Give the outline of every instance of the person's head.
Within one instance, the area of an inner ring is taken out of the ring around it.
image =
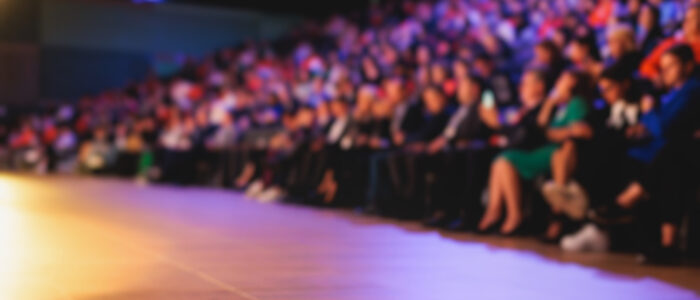
[[[583,96],[585,97],[590,95],[592,86],[591,85],[590,76],[582,70],[575,68],[571,68],[564,71],[559,77],[555,83],[554,89],[560,96],[570,98],[574,96]]]
[[[587,38],[580,37],[576,37],[570,42],[567,50],[569,59],[573,62],[578,64],[583,62],[594,57],[591,54],[593,50],[592,47],[593,47],[589,42]]]
[[[396,77],[386,79],[383,83],[383,89],[385,96],[386,100],[387,100],[392,104],[396,104],[404,100],[404,92],[403,79]]]
[[[458,59],[453,62],[452,66],[452,70],[454,77],[454,78],[459,79],[467,77],[469,74],[469,69],[467,63],[462,60]]]
[[[607,33],[607,40],[611,57],[616,60],[620,59],[623,56],[628,53],[632,52],[636,50],[636,46],[635,35],[634,30],[630,26],[626,25],[618,25],[611,28]]]
[[[483,79],[477,76],[472,75],[459,80],[457,88],[457,99],[460,104],[471,104],[480,99],[485,85]]]
[[[613,65],[603,70],[598,81],[598,86],[601,96],[607,103],[611,104],[619,100],[624,99],[626,100],[627,93],[631,84],[630,79],[626,72],[616,65]]]
[[[697,41],[700,37],[700,5],[696,4],[688,8],[685,14],[684,20],[682,26],[683,33],[686,38],[692,41]]]
[[[198,126],[200,127],[204,127],[208,125],[209,123],[209,112],[207,108],[205,107],[201,107],[196,110],[195,117]]]
[[[557,49],[564,49],[570,40],[571,38],[571,32],[569,28],[563,27],[562,27],[555,29],[552,33],[550,39],[551,41]]]
[[[524,72],[521,78],[519,89],[520,99],[523,105],[529,107],[533,107],[539,104],[544,98],[547,92],[546,79],[546,73],[539,69],[529,69]]]
[[[658,9],[654,6],[650,4],[643,4],[640,9],[637,22],[640,26],[648,31],[651,31],[659,27],[659,23],[660,13]]]
[[[284,128],[289,131],[295,131],[297,128],[297,117],[296,119],[297,110],[290,110],[284,112],[281,119],[281,122]]]
[[[315,112],[313,108],[309,106],[303,106],[298,110],[296,115],[295,118],[295,122],[299,128],[309,128],[313,126],[315,119]]]
[[[485,53],[480,53],[482,54],[477,55],[474,61],[474,69],[476,73],[485,78],[490,77],[492,72],[494,68],[494,64],[492,59],[489,55]]]
[[[416,63],[419,65],[425,65],[429,63],[432,57],[430,49],[427,45],[419,45],[416,49],[415,60],[416,58]]]
[[[104,126],[97,126],[93,131],[93,139],[97,141],[106,141],[108,137],[108,132],[106,127]]]
[[[444,65],[440,62],[434,62],[431,64],[430,71],[430,79],[431,83],[436,84],[441,84],[447,79],[448,75],[447,71]]]
[[[640,12],[643,1],[641,0],[627,0],[627,10],[630,14],[635,15],[636,15]]]
[[[534,64],[540,66],[549,66],[559,60],[561,50],[557,46],[553,41],[549,40],[543,40],[535,46],[534,53]]]
[[[126,136],[129,130],[128,130],[129,128],[126,123],[122,122],[116,124],[114,130],[114,134],[117,136]]]
[[[446,98],[442,91],[439,87],[435,86],[428,86],[423,90],[422,95],[422,99],[425,107],[427,111],[431,114],[437,114],[443,111],[445,107],[446,103]]]
[[[660,71],[661,80],[665,87],[670,88],[674,88],[683,84],[692,74],[695,68],[694,54],[691,48],[687,45],[684,44],[675,46],[665,52],[662,56],[660,62]]]

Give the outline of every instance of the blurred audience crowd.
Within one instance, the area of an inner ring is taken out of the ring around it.
[[[323,22],[307,21],[282,39],[272,42],[253,42],[217,52],[205,58],[188,60],[177,74],[161,78],[152,75],[140,82],[49,109],[5,113],[0,132],[3,168],[41,172],[73,172],[134,177],[139,181],[218,186],[243,190],[251,198],[262,202],[283,201],[315,205],[353,208],[364,213],[422,220],[426,226],[505,235],[530,234],[561,245],[567,251],[637,251],[649,262],[676,262],[692,243],[688,237],[698,225],[698,188],[700,169],[700,78],[695,68],[700,60],[700,1],[646,0],[460,0],[414,1],[381,1],[362,14],[336,15]]]

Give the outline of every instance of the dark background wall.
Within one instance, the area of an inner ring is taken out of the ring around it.
[[[263,13],[252,10],[211,6],[198,6],[171,1],[155,5],[136,5],[129,1],[95,0],[1,0],[0,5],[0,103],[25,105],[40,101],[72,100],[106,89],[120,87],[131,81],[143,78],[153,65],[155,57],[175,55],[201,56],[222,47],[234,45],[248,39],[268,39],[277,37],[291,29],[299,22],[300,18],[293,15],[274,13]]]
[[[17,1],[0,1],[0,103],[24,103],[36,100],[39,96],[39,47],[38,43],[39,33],[38,26],[39,2],[35,0]]]
[[[0,42],[28,43],[32,43],[37,41],[39,36],[38,27],[39,1],[35,0],[4,0],[0,2]]]

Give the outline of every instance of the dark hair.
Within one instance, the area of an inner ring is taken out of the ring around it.
[[[487,62],[487,63],[491,63],[493,62],[493,58],[487,53],[483,51],[478,51],[480,52],[476,54],[474,58],[474,62],[481,60]]]
[[[617,63],[607,67],[601,72],[600,79],[606,79],[621,83],[627,80],[631,79],[627,70]]]
[[[587,47],[588,53],[589,56],[594,59],[599,61],[601,58],[598,48],[596,44],[595,37],[591,34],[587,34],[582,36],[577,36],[572,39],[572,42],[578,44],[583,45]]]
[[[549,77],[551,77],[549,73],[546,69],[539,67],[530,67],[525,70],[524,70],[523,74],[530,73],[534,74],[537,78],[544,86],[545,90],[549,90],[551,89],[553,85],[553,80]]]
[[[651,28],[649,33],[647,34],[662,34],[662,31],[660,23],[660,9],[655,6],[651,4],[647,3],[643,3],[641,7],[646,7],[648,8],[652,15],[652,18],[654,22],[653,28]]]
[[[482,77],[478,75],[474,74],[469,74],[465,79],[469,81],[473,84],[476,84],[479,88],[480,91],[484,91],[486,88],[486,80]]]
[[[690,63],[694,63],[695,61],[694,53],[691,47],[686,44],[679,44],[667,50],[664,54],[668,54],[672,55],[680,60],[682,64]]]
[[[446,97],[446,96],[443,90],[440,86],[432,84],[430,84],[425,87],[421,93],[421,95],[428,91],[428,90],[432,90],[436,92],[442,97]]]
[[[580,96],[588,100],[592,99],[595,89],[593,89],[593,80],[589,74],[579,69],[575,68],[569,68],[565,70],[565,73],[569,73],[573,75],[576,79],[576,83],[572,89],[572,94]]]
[[[536,46],[542,48],[548,52],[552,58],[552,64],[556,64],[560,62],[562,59],[561,50],[553,41],[549,39],[545,39],[538,43]]]

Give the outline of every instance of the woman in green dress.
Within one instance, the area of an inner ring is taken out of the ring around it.
[[[486,210],[479,224],[479,230],[484,231],[492,227],[500,220],[503,207],[505,204],[506,216],[500,230],[501,234],[512,234],[522,223],[520,178],[530,180],[550,170],[551,160],[553,154],[564,141],[575,137],[575,132],[571,126],[584,118],[588,110],[588,104],[582,96],[587,85],[587,81],[581,73],[569,70],[562,73],[551,92],[542,105],[537,118],[537,124],[543,130],[548,142],[543,145],[533,149],[510,149],[505,151],[493,162],[489,182],[489,202]],[[536,84],[523,82],[528,78],[524,76],[521,85],[521,101],[527,101],[529,85]]]

